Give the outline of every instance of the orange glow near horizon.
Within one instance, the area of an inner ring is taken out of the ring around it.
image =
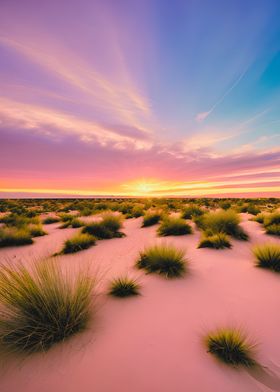
[[[185,197],[198,197],[208,195],[227,194],[231,194],[235,195],[244,193],[249,194],[267,195],[271,194],[275,195],[275,193],[280,192],[280,187],[269,186],[272,180],[278,180],[274,177],[263,181],[263,186],[257,186],[255,181],[237,181],[187,182],[163,181],[160,180],[144,178],[116,186],[108,187],[101,189],[70,189],[48,188],[4,188],[0,189],[0,193],[8,193],[16,196],[20,194],[37,195],[49,195],[82,196],[86,197],[93,196],[102,196],[106,197],[110,196],[131,197],[165,197],[170,196]],[[268,185],[264,185],[267,181]]]

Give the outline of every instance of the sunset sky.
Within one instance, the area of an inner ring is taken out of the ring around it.
[[[149,196],[280,196],[280,0],[64,0],[0,0],[0,197],[116,195]]]

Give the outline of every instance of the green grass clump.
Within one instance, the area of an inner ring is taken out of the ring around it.
[[[4,228],[0,228],[0,247],[18,246],[31,244],[33,243],[32,236],[30,232],[26,227],[22,228],[10,227],[2,227]]]
[[[48,216],[50,217],[45,218],[42,223],[45,224],[51,224],[56,223],[60,221],[60,218],[52,216]]]
[[[148,212],[144,215],[143,220],[142,227],[146,227],[151,226],[156,224],[160,221],[162,217],[162,213],[158,212]]]
[[[122,217],[118,215],[111,214],[107,213],[109,214],[104,214],[101,221],[99,221],[93,222],[87,225],[83,228],[83,233],[87,233],[92,235],[98,239],[108,239],[116,237],[118,238],[124,236],[124,234],[119,231],[121,229],[122,225]]]
[[[75,235],[75,236],[68,240],[66,240],[63,249],[61,253],[67,254],[68,253],[75,253],[82,250],[87,249],[92,246],[96,244],[96,240],[92,235],[85,233],[79,233]]]
[[[280,224],[273,224],[266,227],[266,233],[272,235],[280,236]]]
[[[264,217],[263,223],[267,234],[276,235],[276,236],[280,236],[280,212],[276,211],[276,212],[268,214]]]
[[[125,297],[139,295],[139,291],[140,287],[136,280],[126,277],[121,277],[113,280],[110,284],[109,290],[109,294],[116,297]]]
[[[69,275],[63,274],[57,263],[50,261],[34,265],[31,269],[21,264],[16,266],[8,265],[2,265],[0,269],[0,349],[7,353],[28,355],[37,352],[49,350],[54,344],[61,342],[73,335],[84,330],[88,325],[91,318],[91,304],[93,284],[93,280],[84,273],[80,272],[70,279]]]
[[[256,365],[256,361],[254,359],[253,350],[253,346],[242,332],[236,329],[222,328],[210,333],[206,336],[205,341],[208,351],[209,352],[217,357],[221,361],[229,365],[235,366],[240,366],[251,367]]]
[[[239,224],[240,222],[240,218],[237,213],[232,210],[220,210],[222,211],[211,212],[204,215],[196,220],[198,227],[213,234],[224,233],[237,239],[242,240],[248,240],[248,235],[244,231]]]
[[[79,219],[73,216],[72,215],[71,219],[64,221],[64,222],[60,227],[60,229],[69,228],[79,228],[85,225],[84,224],[80,219]]]
[[[276,272],[280,272],[280,245],[275,243],[266,243],[266,244],[255,246],[253,249],[253,253],[256,259],[256,265],[259,267],[268,269],[272,270]]]
[[[156,273],[161,274],[167,277],[167,278],[180,277],[184,275],[186,271],[187,267],[187,261],[185,258],[184,251],[176,248],[170,245],[156,245],[146,249],[140,253],[140,257],[137,261],[136,266],[140,269],[145,269],[149,273]]]
[[[264,213],[260,213],[256,215],[252,220],[262,224],[264,223],[264,221],[266,214]]]
[[[231,248],[231,244],[228,237],[225,233],[216,233],[218,234],[208,235],[203,235],[203,236],[199,243],[198,248],[209,248],[218,249]]]
[[[159,228],[158,229],[158,233],[160,236],[181,235],[188,234],[192,233],[192,229],[190,225],[186,223],[183,219],[175,217],[166,217],[162,222]]]
[[[200,216],[204,214],[204,211],[202,209],[195,205],[189,205],[191,206],[187,206],[182,212],[181,218],[182,217],[184,219],[192,219],[194,217]]]
[[[47,234],[43,229],[43,228],[41,224],[30,224],[28,227],[28,229],[32,237],[36,237],[43,236]]]

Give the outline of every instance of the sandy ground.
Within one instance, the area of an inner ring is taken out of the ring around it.
[[[255,268],[251,252],[252,244],[270,241],[280,243],[279,239],[266,235],[260,224],[248,220],[248,214],[242,214],[242,225],[251,237],[249,242],[233,241],[233,248],[228,250],[196,249],[200,235],[197,230],[191,235],[161,238],[156,237],[156,226],[141,229],[141,218],[126,220],[124,232],[128,235],[123,238],[99,241],[96,246],[73,255],[60,256],[58,261],[69,267],[89,265],[92,273],[97,273],[101,282],[99,286],[100,297],[94,327],[89,331],[72,339],[67,343],[58,346],[45,355],[37,355],[20,364],[5,366],[0,376],[0,392],[110,392],[117,391],[132,392],[231,392],[280,391],[280,348],[279,329],[280,323],[279,300],[280,277],[276,274]],[[225,325],[241,327],[258,343],[257,347],[258,359],[265,369],[257,373],[231,369],[217,362],[205,349],[201,341],[203,336],[210,329]],[[184,248],[190,264],[190,272],[184,279],[168,280],[158,276],[142,274],[133,267],[138,254],[145,246],[163,241]],[[27,262],[49,256],[61,250],[62,242],[80,229],[58,229],[59,224],[45,225],[49,235],[36,239],[33,245],[17,248],[7,248],[0,251],[1,260],[15,259]],[[142,287],[142,294],[139,298],[119,299],[109,298],[103,294],[110,278],[121,274],[127,274],[138,277]]]

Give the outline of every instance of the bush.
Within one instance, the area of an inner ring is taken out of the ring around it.
[[[218,234],[209,235],[211,236],[204,235],[200,241],[198,248],[209,248],[218,249],[231,248],[231,244],[228,237],[225,233],[216,233]]]
[[[199,207],[195,205],[190,205],[192,206],[187,206],[183,211],[181,217],[184,219],[193,219],[191,218],[199,216],[203,215],[204,211],[199,208]]]
[[[84,330],[87,326],[91,317],[91,301],[93,285],[93,280],[80,271],[71,281],[68,275],[63,274],[58,265],[54,262],[50,261],[34,265],[31,269],[21,264],[17,266],[0,266],[0,301],[1,305],[0,318],[0,349],[10,353],[29,354],[40,351],[48,351],[54,344],[65,340],[72,335]]]
[[[156,245],[147,249],[140,253],[140,256],[136,264],[139,269],[145,269],[149,273],[156,273],[164,275],[168,278],[179,277],[183,276],[185,274],[187,266],[187,261],[184,256],[184,251],[176,248],[170,245]]]
[[[130,210],[132,211],[126,214],[126,218],[137,218],[143,215],[144,213],[144,209],[143,205],[136,205]]]
[[[36,237],[43,236],[47,234],[43,229],[42,225],[40,224],[32,224],[28,226],[28,229],[32,237]]]
[[[264,221],[266,214],[262,213],[260,213],[256,215],[252,220],[262,224],[263,222],[264,224]]]
[[[33,242],[32,237],[30,231],[26,228],[27,227],[18,229],[14,227],[9,228],[5,227],[4,228],[0,228],[0,247],[17,246],[32,244]]]
[[[233,237],[237,239],[244,240],[248,240],[248,236],[239,225],[240,219],[238,215],[234,211],[230,210],[226,211],[222,210],[220,211],[207,213],[197,220],[196,221],[198,227],[213,234],[224,233]]]
[[[274,235],[279,236],[280,236],[280,224],[273,224],[266,227],[266,234]]]
[[[182,219],[174,217],[168,217],[163,220],[159,228],[158,229],[158,233],[160,236],[181,235],[188,234],[192,233],[192,229],[190,225],[189,225]]]
[[[102,220],[98,222],[93,222],[85,226],[83,230],[83,233],[87,233],[92,235],[96,237],[98,239],[108,239],[116,237],[121,237],[125,235],[119,231],[122,226],[122,218],[119,216],[111,214],[104,214]]]
[[[151,226],[157,224],[161,220],[162,214],[159,212],[148,212],[144,215],[143,220],[142,227],[146,227]]]
[[[264,219],[264,224],[265,228],[266,226],[275,225],[273,224],[279,225],[280,223],[280,212],[276,211],[276,212],[268,214],[267,213]]]
[[[235,329],[229,329],[223,328],[208,334],[205,340],[208,351],[209,352],[214,355],[220,360],[225,363],[229,365],[236,366],[240,366],[251,367],[257,364],[253,357],[253,345],[250,343],[248,341],[244,334],[240,331]]]
[[[79,218],[72,217],[71,219],[64,222],[60,227],[60,229],[68,228],[72,227],[73,228],[79,228],[85,225],[84,224],[81,220],[77,219]]]
[[[259,245],[253,248],[253,253],[256,259],[256,265],[259,267],[269,269],[278,272],[280,272],[280,245],[279,245],[275,243],[266,243],[268,244]]]
[[[96,244],[96,239],[92,236],[89,234],[78,233],[80,234],[77,234],[72,238],[66,241],[63,248],[62,253],[66,254],[69,253],[73,253],[86,249]]]
[[[109,292],[110,295],[118,297],[125,297],[139,295],[139,291],[140,287],[136,280],[128,278],[129,277],[121,277],[113,280],[110,285]]]
[[[58,217],[50,216],[48,217],[43,220],[43,224],[51,224],[59,222],[61,220]]]

